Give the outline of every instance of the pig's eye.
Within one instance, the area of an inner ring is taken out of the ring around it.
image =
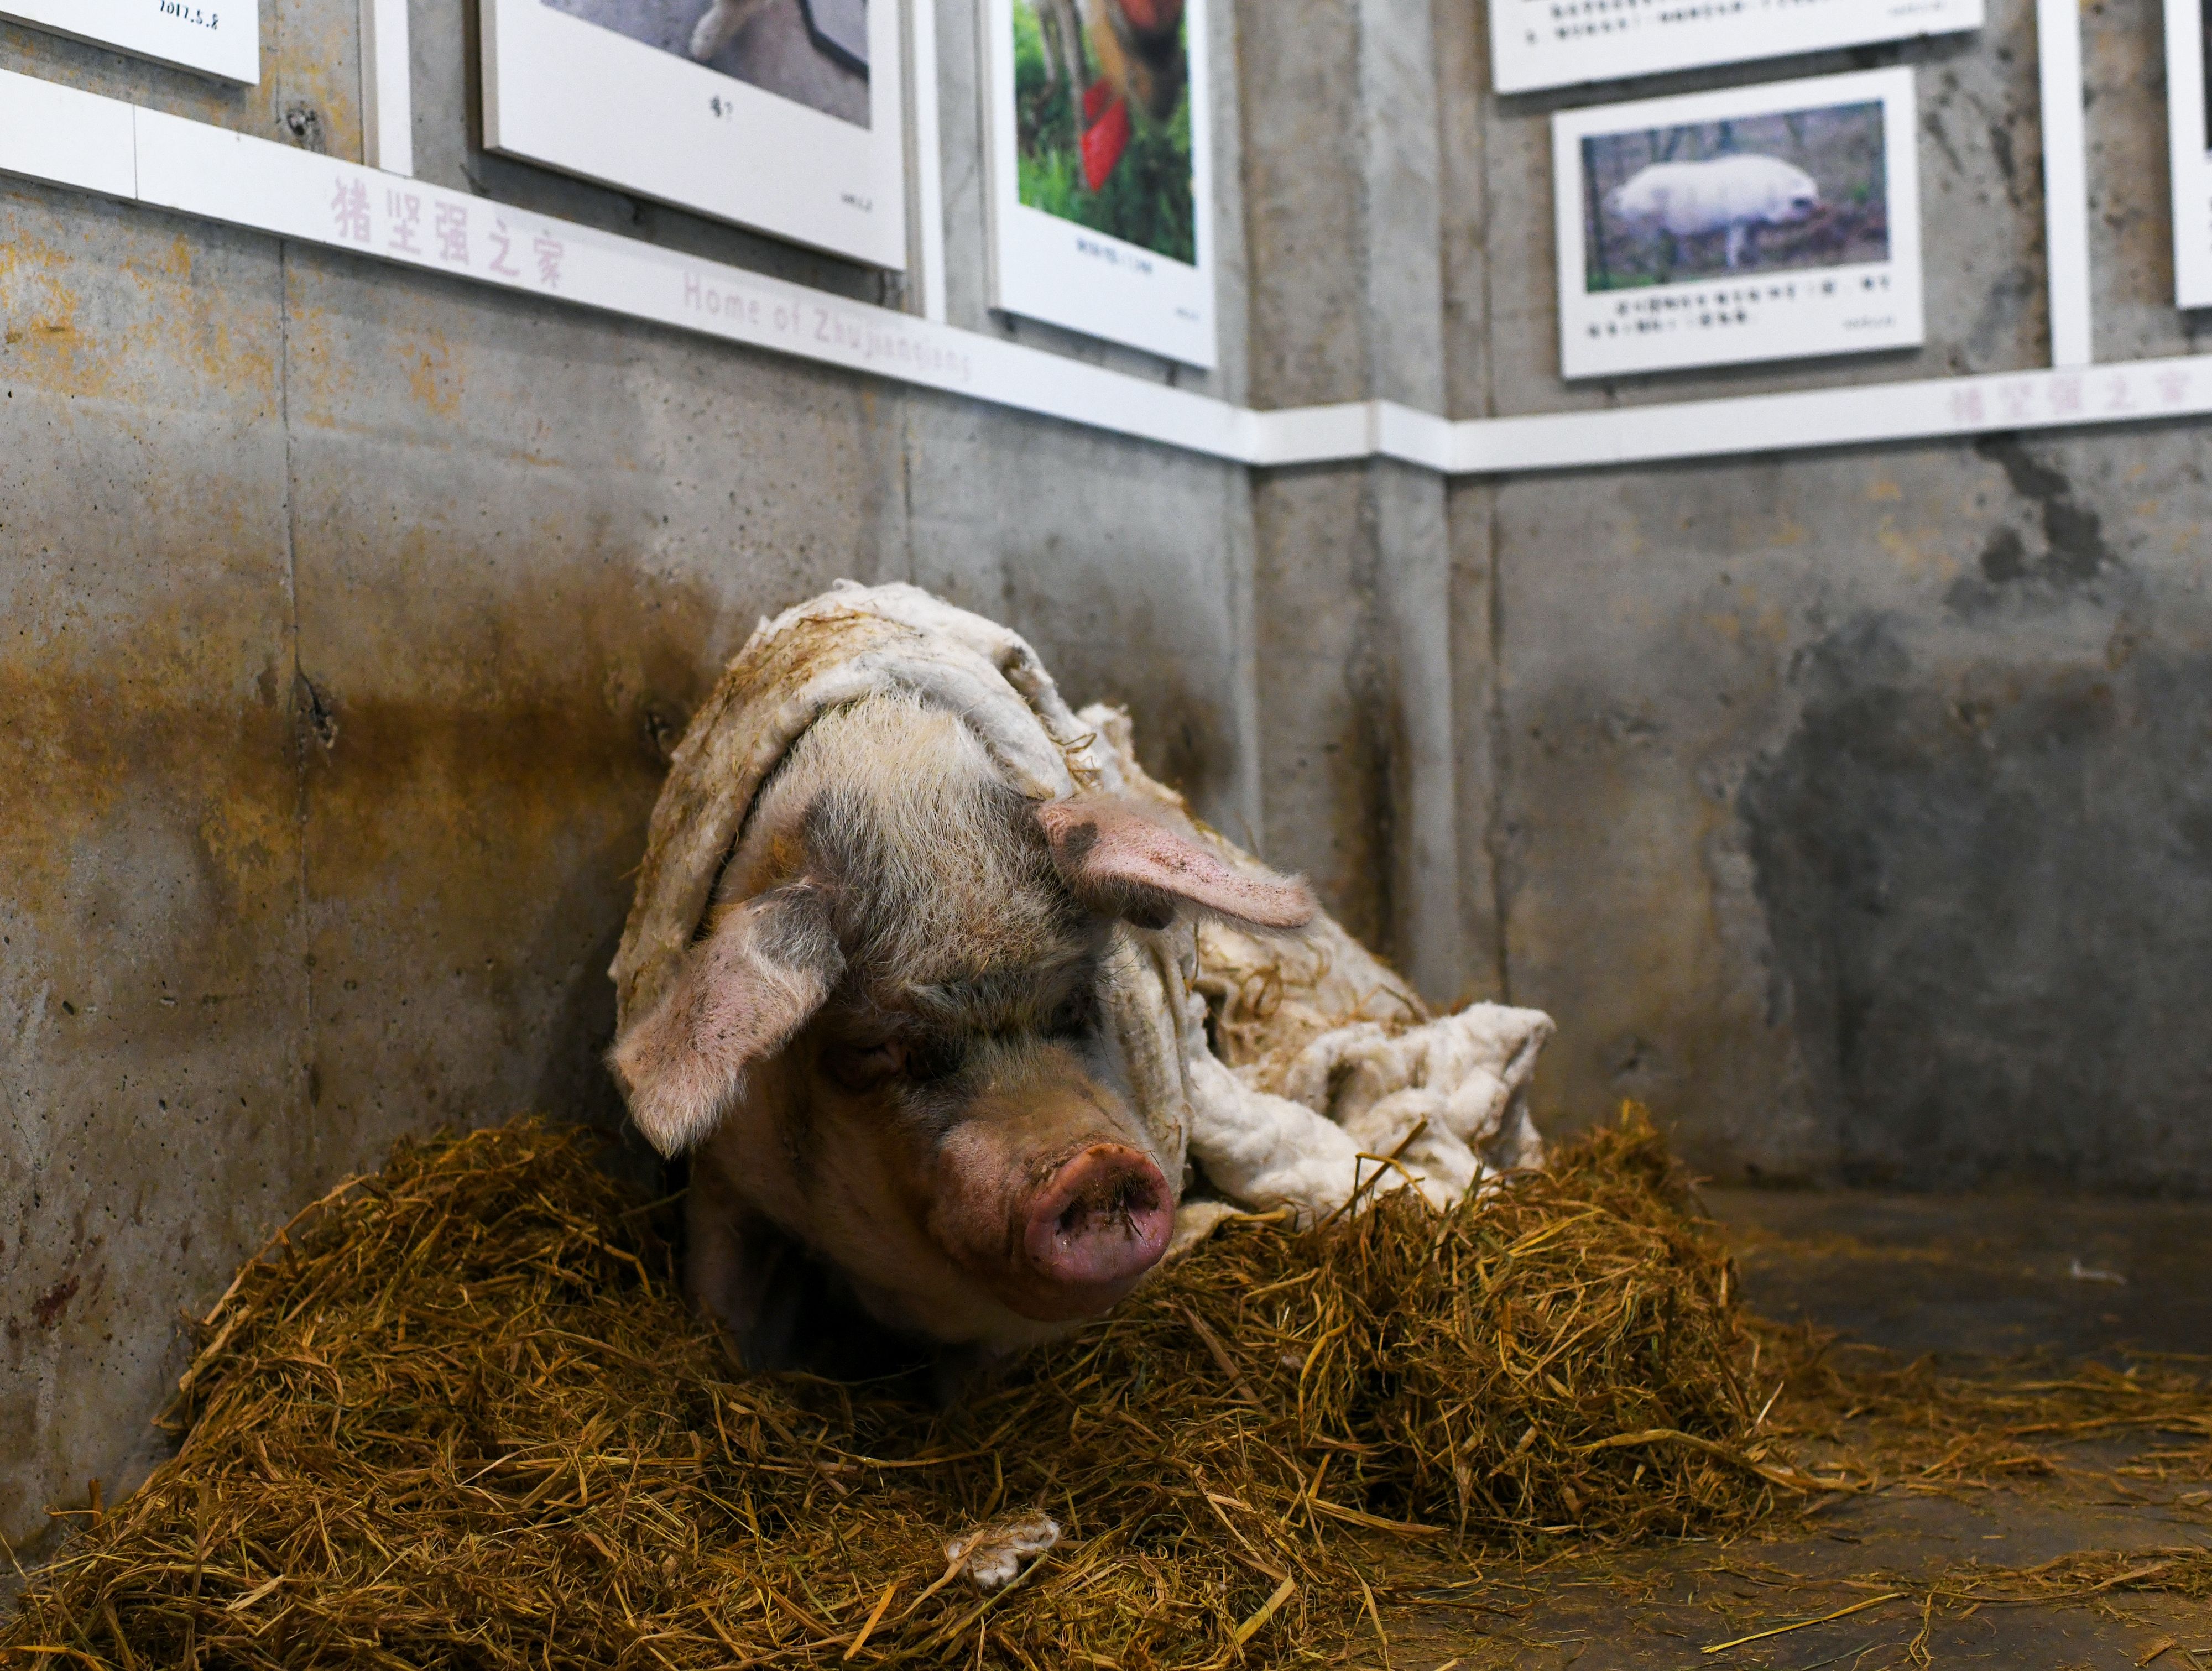
[[[960,1071],[963,1054],[957,1040],[922,1038],[913,1041],[906,1047],[902,1072],[911,1083],[927,1085],[948,1079]]]
[[[1086,1039],[1097,1031],[1100,1022],[1100,1007],[1096,991],[1086,985],[1066,994],[1047,1020],[1042,1030],[1048,1037],[1063,1040]]]
[[[856,1093],[872,1091],[895,1079],[914,1085],[932,1085],[957,1074],[963,1064],[963,1049],[958,1039],[910,1036],[871,1043],[849,1041],[828,1044],[819,1059],[822,1070],[843,1089]]]
[[[833,1044],[825,1048],[821,1058],[823,1071],[843,1089],[856,1092],[873,1089],[904,1069],[908,1053],[905,1047],[896,1040],[867,1046],[851,1043]]]

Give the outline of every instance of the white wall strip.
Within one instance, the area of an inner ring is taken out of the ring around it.
[[[1782,452],[2027,428],[2066,428],[2212,414],[2212,361],[2186,358],[1455,422],[1384,401],[1258,412],[938,322],[868,305],[363,167],[10,73],[0,72],[0,173],[88,191],[558,302],[646,321],[1237,462],[1269,467],[1387,459],[1451,475],[1494,475]]]
[[[2068,428],[2212,414],[2212,360],[2186,357],[2112,364],[2095,368],[1942,379],[1455,424],[1452,473],[1494,474],[1792,451],[2028,429]]]
[[[412,175],[412,100],[408,0],[360,0],[360,48],[362,88],[362,120],[365,161],[371,167],[401,175]]]
[[[2047,279],[2052,366],[2062,369],[2088,366],[2094,358],[2083,70],[2079,0],[2037,0],[2037,33],[2045,200]]]
[[[131,197],[136,190],[132,106],[20,75],[7,74],[0,83],[0,169],[110,196]]]
[[[1281,466],[1352,459],[1376,453],[1376,427],[1370,403],[1349,403],[1255,413],[1254,453],[1246,462],[1264,466]],[[1421,415],[1447,434],[1453,426],[1442,418]]]
[[[1221,457],[1245,459],[1253,415],[1224,403],[695,257],[195,121],[136,109],[137,199],[147,204],[863,372]],[[0,106],[12,99],[21,76],[0,76]],[[13,154],[0,155],[0,171],[24,173]],[[109,106],[95,95],[71,93],[70,99]]]

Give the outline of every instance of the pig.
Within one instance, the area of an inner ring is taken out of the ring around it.
[[[1661,162],[1647,165],[1606,196],[1606,212],[1646,235],[1661,230],[1680,239],[1726,230],[1726,265],[1731,271],[1739,268],[1747,252],[1755,258],[1758,228],[1801,223],[1818,214],[1822,206],[1818,184],[1803,170],[1772,156],[1741,152],[1699,161]]]
[[[958,714],[881,692],[824,713],[801,736],[763,787],[716,886],[707,920],[661,1000],[627,1027],[610,1054],[637,1126],[663,1153],[690,1152],[685,1277],[695,1304],[727,1328],[749,1367],[858,1374],[919,1362],[975,1364],[1051,1336],[1112,1307],[1158,1261],[1168,1244],[1182,1183],[1179,1165],[1134,1113],[1101,996],[1103,965],[1115,936],[1160,930],[1194,915],[1274,933],[1302,927],[1316,908],[1302,882],[1231,867],[1195,836],[1134,801],[1093,793],[1040,802],[1014,790]]]

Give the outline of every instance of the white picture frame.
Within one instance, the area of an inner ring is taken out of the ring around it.
[[[1097,190],[1090,189],[1086,149],[1069,101],[1069,145],[1043,149],[1037,140],[1044,121],[1032,121],[1025,137],[1020,108],[1016,27],[1018,6],[1036,24],[1056,0],[984,0],[981,7],[993,307],[1206,369],[1218,362],[1218,313],[1212,223],[1212,166],[1206,0],[1188,0],[1181,12],[1182,88],[1179,102],[1163,121],[1129,117],[1130,143]],[[1120,227],[1121,234],[1024,202],[1025,163],[1033,197],[1048,196],[1036,183],[1055,162],[1066,187],[1057,197]],[[1121,172],[1134,155],[1161,188],[1141,201]],[[1114,88],[1102,75],[1093,84],[1109,94],[1092,133],[1106,131],[1112,118]],[[1088,199],[1076,196],[1071,170],[1083,170]],[[1176,159],[1188,161],[1187,210]],[[1187,159],[1174,140],[1187,122]],[[1133,92],[1120,98],[1125,107],[1139,100]]]
[[[1685,5],[1681,0],[1488,0],[1495,91],[1517,93],[1769,58],[1979,28],[1984,19],[1984,0],[1715,0],[1714,3]]]
[[[726,0],[745,21],[705,63],[692,61],[684,47],[716,0],[483,0],[484,137],[486,149],[875,266],[902,270],[907,252],[899,0]],[[832,51],[836,39],[816,30],[817,15],[848,21],[865,9],[865,65],[858,70]],[[787,88],[780,93],[741,77],[740,70]],[[757,51],[762,29],[776,32]]]
[[[1913,347],[1925,338],[1913,71],[1897,67],[1560,112],[1553,119],[1562,376],[1571,380]]]
[[[2212,121],[2208,121],[2205,0],[2164,0],[2175,304],[2183,309],[2212,307]]]
[[[260,76],[259,6],[257,0],[6,0],[0,3],[0,15],[96,46],[243,85],[258,85]]]

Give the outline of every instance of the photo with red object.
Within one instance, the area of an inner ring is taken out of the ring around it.
[[[1019,202],[1176,261],[1195,264],[1195,200],[1191,154],[1190,72],[1184,0],[1012,0]]]

